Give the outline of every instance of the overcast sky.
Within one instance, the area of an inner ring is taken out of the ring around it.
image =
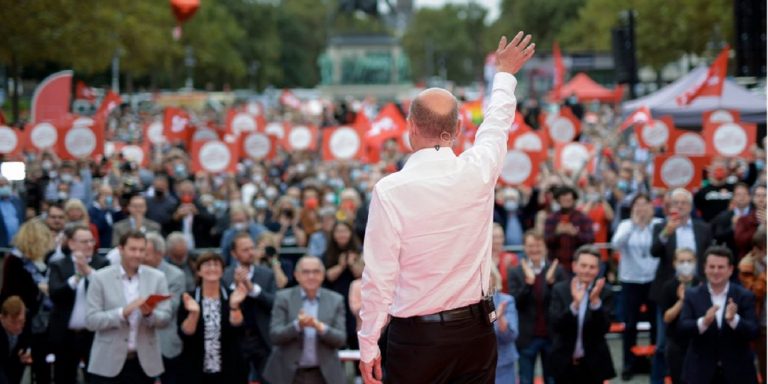
[[[499,7],[501,0],[414,0],[415,7],[438,7],[444,5],[442,4],[451,3],[464,4],[468,3],[473,2],[477,3],[481,5],[489,11],[488,19],[487,21],[495,20],[498,16],[499,12]]]

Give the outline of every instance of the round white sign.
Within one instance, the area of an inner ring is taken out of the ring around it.
[[[97,139],[93,131],[87,128],[77,127],[72,127],[65,136],[64,141],[66,150],[75,158],[81,158],[89,156],[93,153],[96,148],[96,143]]]
[[[662,182],[669,188],[684,187],[688,185],[694,178],[695,167],[691,160],[683,156],[671,156],[661,165],[660,174]]]
[[[148,126],[147,130],[147,134],[149,141],[153,144],[157,145],[162,144],[165,140],[163,132],[164,127],[162,122],[158,121],[154,121]]]
[[[714,123],[721,123],[734,122],[734,117],[729,111],[725,110],[717,110],[710,114],[709,118],[709,122]]]
[[[7,126],[0,126],[0,154],[9,154],[15,150],[17,146],[19,141],[15,131]]]
[[[558,142],[571,142],[575,138],[576,134],[576,127],[570,119],[560,116],[556,117],[549,126],[549,130],[550,136],[554,140]]]
[[[525,152],[518,150],[512,150],[507,153],[504,162],[501,177],[505,183],[513,185],[518,185],[526,181],[533,170],[533,164],[529,156]]]
[[[355,130],[349,127],[338,127],[331,135],[329,145],[330,151],[335,158],[343,160],[353,159],[358,152],[361,145],[360,139]]]
[[[49,148],[56,144],[58,137],[58,133],[55,127],[51,123],[43,122],[38,124],[33,127],[30,133],[30,138],[32,145],[38,149],[44,149]]]
[[[272,122],[267,124],[265,131],[267,134],[271,134],[279,139],[283,138],[285,134],[284,124],[281,122]]]
[[[560,163],[563,168],[573,171],[579,170],[589,159],[589,151],[584,145],[577,143],[572,143],[563,147],[561,151],[561,156]]]
[[[252,132],[257,130],[257,124],[253,116],[249,114],[245,113],[237,113],[234,117],[232,121],[232,133],[238,134],[244,132]]]
[[[513,147],[515,149],[526,151],[537,152],[541,151],[543,148],[543,144],[541,138],[536,134],[532,132],[526,132],[516,138]]]
[[[641,136],[644,143],[650,147],[659,147],[667,143],[670,133],[669,128],[665,122],[661,120],[653,120],[651,123],[642,125]]]
[[[139,146],[131,144],[132,145],[127,145],[122,148],[121,151],[122,154],[125,159],[136,163],[137,164],[142,165],[145,155],[143,149]]]
[[[248,156],[255,159],[261,159],[265,157],[270,153],[272,144],[269,138],[266,134],[258,133],[253,132],[249,134],[245,139],[244,144],[245,150]]]
[[[289,137],[289,142],[293,150],[304,150],[309,148],[311,144],[312,138],[311,132],[308,127],[304,126],[296,126],[291,129]]]
[[[715,130],[712,141],[717,152],[725,156],[731,157],[740,155],[746,148],[748,144],[746,131],[739,125],[732,123],[726,123],[715,128]]]
[[[706,143],[700,135],[691,132],[687,132],[679,136],[675,142],[674,153],[677,154],[692,156],[706,155]]]
[[[217,140],[213,141],[209,141],[203,144],[199,150],[198,159],[202,168],[209,172],[215,173],[225,171],[229,165],[231,160],[231,154],[227,145],[220,141]]]

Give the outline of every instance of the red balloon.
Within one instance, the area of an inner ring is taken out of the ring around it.
[[[176,18],[178,23],[180,24],[191,18],[200,6],[200,0],[170,0],[170,4],[173,12]]]

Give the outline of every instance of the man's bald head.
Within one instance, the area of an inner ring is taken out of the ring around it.
[[[415,127],[419,135],[425,138],[440,138],[442,132],[450,134],[452,138],[457,132],[459,118],[458,103],[456,99],[451,93],[444,89],[438,88],[430,88],[421,92],[411,103],[408,118]]]

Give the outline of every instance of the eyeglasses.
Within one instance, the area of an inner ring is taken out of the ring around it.
[[[79,239],[73,239],[75,242],[86,245],[91,245],[96,243],[96,240],[94,239],[85,239],[87,240]]]
[[[303,269],[305,270],[300,270],[299,273],[303,275],[320,274],[322,274],[322,270],[320,269],[309,269],[311,270]]]

